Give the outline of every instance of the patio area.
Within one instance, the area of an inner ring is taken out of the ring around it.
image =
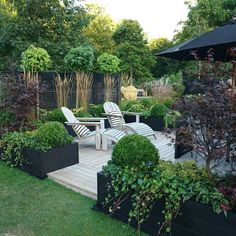
[[[94,142],[89,142],[87,141],[79,145],[79,163],[75,165],[49,173],[48,176],[51,179],[75,191],[92,198],[95,199],[97,198],[97,172],[101,171],[103,166],[110,160],[112,151],[112,145],[110,144],[107,151],[97,150],[96,151]],[[159,150],[161,159],[166,160],[174,160],[174,144],[170,141],[175,136],[167,136],[161,132],[156,132],[157,139],[151,138],[150,139],[152,142]]]

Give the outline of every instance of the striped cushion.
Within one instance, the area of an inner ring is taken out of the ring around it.
[[[117,111],[109,111],[108,114],[110,115],[114,115],[114,116],[110,116],[109,119],[110,119],[110,123],[111,127],[118,127],[120,123],[120,119],[122,124],[122,125],[126,123],[125,122],[123,118],[123,116],[121,117],[116,116],[117,115],[121,116],[121,114],[122,116],[121,112]]]
[[[74,125],[72,126],[74,130],[78,137],[82,138],[88,136],[86,135],[90,134],[90,131],[86,126],[82,125]]]

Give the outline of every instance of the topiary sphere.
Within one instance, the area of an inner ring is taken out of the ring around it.
[[[70,136],[65,128],[62,123],[56,122],[48,122],[39,127],[39,128],[36,132],[35,137],[38,143],[39,143],[46,146],[46,147],[53,148],[63,146],[67,144],[69,144],[73,141],[73,137]]]
[[[127,166],[133,167],[137,167],[142,163],[151,163],[155,165],[158,163],[159,159],[159,152],[156,148],[150,141],[150,140],[140,135],[136,134],[132,134],[124,137],[116,144],[113,150],[112,155],[112,160],[114,164],[122,167]]]

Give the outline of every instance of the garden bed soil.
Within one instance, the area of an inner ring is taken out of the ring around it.
[[[47,177],[47,173],[73,165],[78,163],[79,161],[78,147],[78,143],[72,143],[74,144],[69,144],[62,147],[54,148],[45,152],[34,150],[29,148],[25,148],[23,151],[23,157],[25,158],[26,162],[22,167],[21,169],[31,175],[35,176],[39,178],[43,178]]]
[[[141,116],[140,117],[140,122],[144,123],[151,127],[154,131],[163,131],[165,127],[164,124],[164,119],[161,117],[151,117],[145,118]],[[136,117],[131,115],[124,115],[125,122],[128,123],[134,122],[136,121]]]
[[[235,235],[236,229],[236,213],[228,212],[227,219],[223,213],[219,214],[214,213],[212,207],[210,206],[192,201],[188,201],[184,203],[181,209],[181,213],[172,223],[172,228],[171,233],[164,233],[160,235],[177,236],[207,236],[211,235],[218,236],[231,236]],[[108,196],[107,185],[111,183],[111,178],[105,176],[101,171],[97,175],[97,187],[98,193],[97,202],[93,209],[110,215],[116,219],[120,220],[124,222],[128,223],[128,213],[131,207],[131,202],[129,197],[122,203],[121,208],[116,211],[112,214],[109,211],[109,207],[112,203],[112,202],[104,206],[105,198]],[[141,225],[141,230],[151,235],[157,235],[160,226],[157,221],[163,222],[163,217],[162,212],[164,208],[164,200],[160,200],[156,202],[150,215],[146,221]],[[131,220],[131,225],[137,228],[137,223]],[[110,190],[109,193],[114,196],[113,190]]]

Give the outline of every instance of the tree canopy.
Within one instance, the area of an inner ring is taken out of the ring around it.
[[[116,25],[115,23],[110,16],[106,14],[104,9],[101,7],[95,4],[86,4],[86,9],[91,20],[87,27],[85,27],[84,32],[85,35],[88,39],[95,49],[98,56],[102,54],[103,53],[113,53],[114,51],[114,42],[112,38],[112,35],[114,31]]]
[[[183,26],[182,30],[175,35],[175,41],[182,42],[186,40],[200,35],[205,32],[212,30],[214,27],[219,26],[236,16],[236,0],[216,0],[212,1],[208,0],[197,0],[193,2],[189,0],[185,2],[187,3],[189,9],[188,16],[186,21],[182,22]]]
[[[92,47],[90,46],[79,46],[75,48],[71,48],[70,50],[65,57],[64,61],[68,69],[73,71],[76,72],[86,72],[91,71],[93,67],[94,55],[94,51]]]
[[[119,69],[120,59],[116,56],[111,54],[105,53],[104,53],[98,57],[97,60],[98,67],[100,71],[106,73],[110,74],[114,73],[119,72],[120,68]]]
[[[53,64],[53,69],[58,70],[63,69],[63,59],[66,53],[70,48],[79,44],[85,41],[84,37],[81,33],[83,28],[88,22],[88,18],[84,9],[80,6],[75,6],[74,1],[68,0],[61,1],[59,0],[53,0],[49,1],[45,0],[37,1],[39,0],[25,0],[5,1],[1,0],[1,5],[3,10],[0,10],[0,52],[3,60],[7,61],[11,68],[16,70],[16,66],[19,65],[20,57],[21,53],[33,43],[36,47],[42,47],[46,49],[52,58]]]
[[[121,63],[120,67],[122,72],[129,74],[135,84],[140,84],[148,80],[153,79],[152,75],[150,71],[151,67],[155,64],[155,58],[152,54],[151,51],[147,45],[147,41],[144,34],[143,30],[138,22],[134,20],[130,20],[126,19],[121,22],[117,27],[113,34],[113,38],[116,44],[116,52],[117,56],[121,59]]]
[[[49,55],[45,49],[41,48],[37,48],[32,45],[30,45],[30,46],[26,51],[22,53],[22,58],[21,62],[22,62],[21,66],[24,71],[37,72],[46,70],[50,67],[51,63],[51,59]]]

